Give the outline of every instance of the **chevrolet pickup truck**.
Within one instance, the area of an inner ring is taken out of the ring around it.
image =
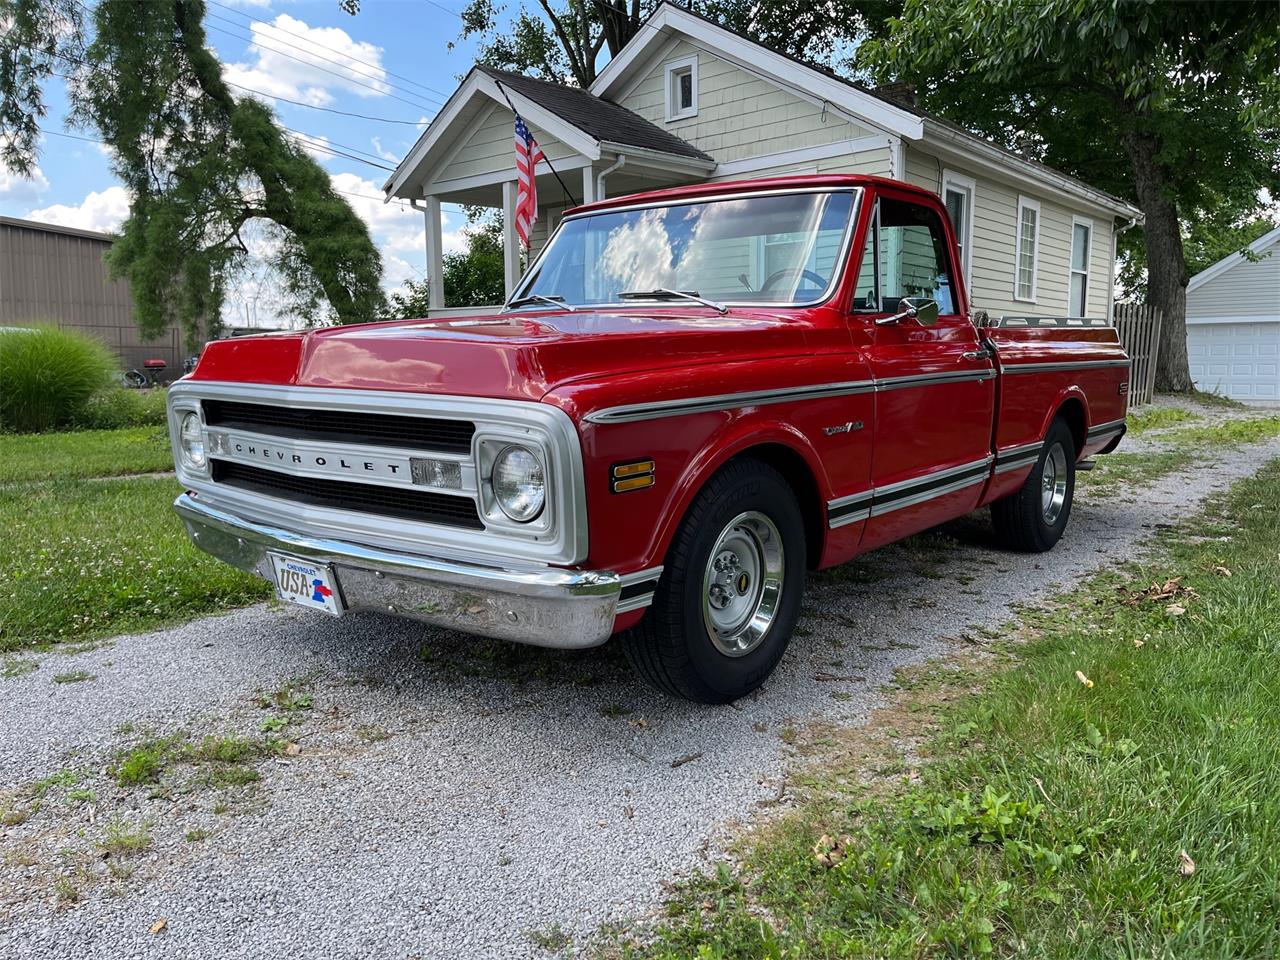
[[[971,316],[952,226],[936,195],[897,181],[840,174],[685,187],[603,201],[568,212],[505,306],[492,312],[215,341],[169,393],[169,423],[182,493],[175,505],[197,547],[273,582],[281,599],[336,616],[368,609],[491,637],[561,648],[591,647],[617,636],[639,675],[672,694],[712,703],[734,700],[761,684],[782,658],[799,616],[807,571],[833,565],[989,505],[997,543],[1020,552],[1046,551],[1061,538],[1070,516],[1077,464],[1116,447],[1124,433],[1129,362],[1112,327],[1098,322]]]

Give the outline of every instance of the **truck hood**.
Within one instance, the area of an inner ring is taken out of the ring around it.
[[[539,400],[557,386],[573,381],[622,375],[671,366],[721,362],[730,352],[735,360],[804,353],[819,330],[799,311],[738,310],[721,317],[703,308],[677,308],[609,312],[530,311],[329,328],[310,332],[253,336],[211,342],[204,351],[192,379],[463,395],[507,399]]]

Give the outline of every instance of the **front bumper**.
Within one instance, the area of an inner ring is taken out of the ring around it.
[[[277,552],[333,566],[345,609],[382,611],[469,633],[555,648],[576,649],[599,645],[611,636],[623,579],[612,571],[578,571],[540,566],[497,567],[386,551],[343,542],[310,537],[233,516],[210,505],[186,492],[174,504],[196,546],[223,561],[274,582],[268,552]]]

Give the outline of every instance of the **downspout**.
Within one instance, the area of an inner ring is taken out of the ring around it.
[[[613,164],[600,172],[597,176],[596,181],[596,195],[595,199],[598,201],[605,199],[605,180],[607,176],[621,168],[625,165],[625,155],[619,154]]]

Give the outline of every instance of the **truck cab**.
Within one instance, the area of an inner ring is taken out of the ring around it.
[[[972,315],[951,224],[937,196],[897,181],[844,175],[709,184],[612,199],[567,214],[506,305],[496,312],[239,339],[209,345],[193,373],[170,389],[170,425],[183,493],[176,505],[197,546],[274,582],[281,598],[335,616],[372,609],[484,635],[557,647],[590,647],[616,636],[641,676],[673,694],[713,703],[736,699],[763,682],[784,653],[798,618],[806,571],[827,567],[980,508],[990,507],[997,543],[1025,553],[1051,549],[1067,528],[1078,462],[1114,448],[1124,431],[1128,362],[1112,327],[1100,322]]]

